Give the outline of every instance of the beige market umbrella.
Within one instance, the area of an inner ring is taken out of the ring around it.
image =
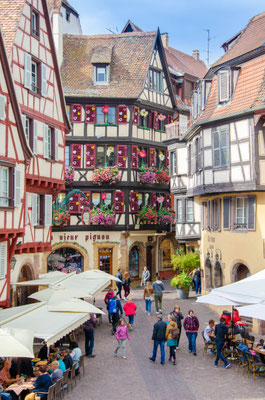
[[[33,347],[34,332],[30,330],[26,329],[8,328],[0,328],[0,357],[17,357],[30,358],[34,358]]]
[[[72,288],[70,287],[66,287],[63,285],[58,284],[50,287],[46,289],[36,292],[30,295],[29,298],[32,298],[41,301],[45,302],[50,305],[51,304],[57,304],[61,303],[66,300],[69,300],[75,298],[82,298],[91,297],[87,290],[83,289],[85,288],[80,289],[77,287]]]
[[[93,270],[88,270],[80,274],[79,275],[80,278],[87,279],[106,279],[113,280],[117,282],[121,282],[121,280],[113,275],[107,273],[103,271],[96,269],[91,269]]]
[[[67,300],[58,304],[56,304],[48,305],[48,310],[52,312],[67,312],[82,313],[86,313],[105,314],[103,311],[92,304],[82,300],[78,299],[70,299],[72,300]]]

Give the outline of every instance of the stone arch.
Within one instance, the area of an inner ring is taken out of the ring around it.
[[[233,264],[231,271],[231,281],[234,282],[241,280],[251,275],[251,271],[248,265],[245,261],[241,260],[236,260]]]
[[[219,261],[216,261],[214,267],[214,274],[213,278],[214,282],[214,287],[217,288],[223,286],[223,278],[222,267]]]
[[[142,272],[144,267],[146,264],[146,249],[144,243],[139,241],[137,241],[132,243],[129,249],[129,256],[128,254],[129,260],[129,271],[131,278],[136,278],[141,277]]]
[[[205,261],[205,267],[204,265],[205,275],[205,282],[206,290],[212,288],[212,266],[211,261],[209,257],[207,257]]]
[[[28,298],[30,295],[38,290],[38,286],[21,286],[17,285],[16,289],[14,292],[14,304],[17,306],[25,305],[34,302],[34,300]],[[31,280],[33,280],[36,278],[34,268],[31,261],[30,260],[26,260],[21,266],[19,270],[17,278],[17,282],[23,282]]]

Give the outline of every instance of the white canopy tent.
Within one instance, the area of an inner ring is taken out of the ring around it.
[[[238,304],[224,297],[218,296],[212,293],[210,293],[210,294],[198,297],[196,301],[198,303],[209,304],[219,306],[234,306]]]
[[[34,357],[33,346],[33,342],[34,334],[32,330],[26,329],[9,328],[3,327],[5,328],[0,328],[0,357],[19,357],[32,358]]]
[[[48,310],[51,312],[82,312],[100,314],[105,314],[104,312],[90,303],[89,302],[78,299],[72,299],[60,303],[58,304],[48,304]]]
[[[66,279],[68,279],[72,276],[77,274],[75,272],[68,274],[58,271],[53,271],[55,272],[50,272],[46,274],[41,275],[39,279],[26,281],[20,282],[12,283],[12,285],[21,286],[48,286],[61,283],[62,282]]]
[[[238,309],[240,316],[242,316],[252,318],[256,318],[261,320],[265,320],[265,305],[264,303],[260,303],[258,304],[253,304],[241,307],[238,308]]]

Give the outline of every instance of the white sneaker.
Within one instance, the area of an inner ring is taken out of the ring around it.
[[[121,358],[125,359],[128,357],[124,356]]]
[[[152,313],[148,313],[149,317],[151,314]]]

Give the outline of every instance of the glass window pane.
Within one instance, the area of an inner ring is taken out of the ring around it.
[[[70,164],[70,148],[69,146],[65,146],[65,166],[69,166]]]
[[[97,123],[104,123],[104,114],[102,110],[102,107],[97,107],[96,110],[96,119]]]
[[[106,80],[106,67],[96,67],[96,81],[99,82],[105,82]]]
[[[105,150],[104,146],[97,146],[97,167],[99,168],[103,168],[105,165]]]
[[[108,123],[114,123],[116,122],[115,117],[115,107],[109,107],[108,116]]]
[[[108,146],[107,149],[107,164],[110,168],[111,167],[115,166],[115,154],[114,147],[112,146]]]
[[[107,199],[103,200],[103,204],[109,209],[111,209],[111,193],[106,193],[106,198]]]
[[[37,92],[38,89],[37,84],[37,64],[34,62],[33,61],[31,67],[32,83],[32,88],[31,86],[32,91]]]
[[[100,204],[100,193],[92,193],[92,203],[94,207],[98,207]]]
[[[29,142],[30,132],[30,122],[29,118],[26,118],[25,125],[25,132],[28,143]]]
[[[142,194],[139,193],[138,196],[138,207],[140,211],[142,208],[143,202],[143,198]]]

